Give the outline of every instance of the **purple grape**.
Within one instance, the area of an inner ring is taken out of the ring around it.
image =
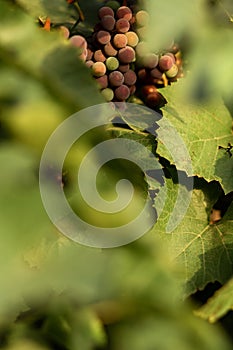
[[[99,17],[100,19],[107,15],[109,15],[113,17],[114,17],[114,13],[113,9],[108,6],[104,6],[100,8],[98,12]]]
[[[110,15],[106,15],[102,17],[101,20],[102,27],[106,30],[111,31],[113,30],[115,26],[115,22],[116,22],[114,18]]]
[[[151,70],[150,73],[151,77],[154,78],[161,79],[163,74],[158,68],[155,68]]]
[[[130,95],[130,90],[128,86],[123,84],[122,85],[116,88],[114,92],[114,95],[117,100],[121,101],[125,101]]]
[[[111,86],[116,87],[118,87],[124,83],[124,75],[119,71],[114,71],[110,73],[108,79],[109,77],[109,82]]]
[[[124,74],[124,84],[129,85],[127,86],[131,86],[135,84],[137,79],[137,77],[136,73],[132,70],[131,69],[129,70],[125,73]]]
[[[132,47],[128,46],[126,46],[126,47],[119,50],[118,54],[118,58],[121,63],[125,64],[133,62],[135,59],[135,51]]]

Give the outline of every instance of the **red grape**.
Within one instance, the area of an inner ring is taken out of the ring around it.
[[[126,6],[122,6],[120,7],[119,7],[116,13],[117,18],[123,18],[129,21],[131,20],[132,16],[132,12],[130,8]]]
[[[104,75],[97,78],[96,77],[96,81],[101,89],[107,88],[108,86],[108,77],[106,74]]]
[[[155,68],[151,70],[150,73],[151,77],[161,79],[163,74],[158,68]]]
[[[125,20],[127,19],[121,18],[117,20],[116,23],[116,28],[117,32],[122,33],[126,33],[130,28],[130,26],[129,21]]]
[[[96,37],[97,41],[101,44],[104,45],[108,43],[109,41],[110,43],[111,37],[111,36],[109,32],[103,30],[99,30],[101,31],[97,32]]]
[[[87,42],[85,38],[83,36],[79,35],[75,35],[69,38],[69,42],[74,46],[78,47],[82,49],[87,49]]]
[[[127,72],[130,68],[130,65],[128,64],[120,64],[118,68],[119,71],[123,73]]]
[[[97,62],[105,62],[106,58],[103,53],[101,49],[97,50],[94,52],[94,60]]]
[[[162,71],[166,71],[170,69],[173,65],[173,60],[170,56],[165,54],[166,55],[161,56],[159,60],[159,67]]]
[[[107,56],[116,56],[118,51],[115,49],[111,43],[110,41],[109,43],[107,43],[104,47],[104,51]]]
[[[68,28],[64,26],[61,26],[59,27],[60,31],[65,39],[68,39],[70,34],[70,32]]]

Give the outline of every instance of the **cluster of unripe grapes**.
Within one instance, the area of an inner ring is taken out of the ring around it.
[[[143,10],[136,10],[132,7],[122,5],[117,1],[108,1],[104,6],[100,7],[98,14],[99,20],[94,29],[91,38],[87,39],[81,35],[76,35],[70,36],[69,30],[63,26],[61,28],[65,37],[69,40],[72,45],[79,47],[80,51],[79,57],[91,70],[93,77],[98,85],[101,93],[106,101],[127,101],[133,95],[138,97],[148,106],[152,108],[160,108],[166,101],[156,88],[168,85],[182,75],[182,67],[179,49],[174,44],[168,49],[163,52],[157,53],[152,52],[147,48],[146,39],[147,28],[149,23],[149,14]]]

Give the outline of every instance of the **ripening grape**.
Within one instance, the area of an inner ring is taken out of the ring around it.
[[[105,5],[111,8],[115,11],[118,11],[116,10],[120,7],[120,3],[117,1],[113,0],[109,0]]]
[[[106,6],[101,7],[98,12],[99,17],[100,19],[105,16],[108,15],[112,16],[113,17],[114,17],[114,13],[113,9],[106,4]]]
[[[178,66],[174,63],[172,67],[168,70],[165,72],[165,73],[168,78],[173,78],[177,75],[178,71]]]
[[[115,18],[110,15],[106,15],[102,17],[101,20],[102,27],[106,30],[110,31],[114,29],[115,25]]]
[[[94,60],[97,62],[105,62],[106,58],[103,53],[101,49],[97,50],[94,52]]]
[[[111,36],[109,32],[102,30],[101,30],[97,32],[96,37],[97,41],[101,44],[104,45],[108,43],[109,41],[110,43],[111,37]]]
[[[114,71],[110,73],[108,78],[109,80],[110,85],[114,87],[117,87],[123,84],[124,82],[124,75],[119,71]]]
[[[126,46],[128,41],[127,36],[124,34],[118,34],[120,33],[116,34],[113,38],[113,42],[114,46],[118,49],[122,48]]]
[[[107,43],[104,47],[104,51],[107,56],[116,56],[118,51],[115,49],[111,43],[110,41],[109,43]]]
[[[137,26],[139,27],[143,27],[147,25],[149,21],[149,16],[148,12],[144,11],[145,10],[141,10],[137,12],[135,16]]]
[[[101,90],[102,89],[107,88],[108,86],[108,77],[105,73],[105,75],[101,76],[97,78],[96,77],[96,82],[97,82]]]
[[[173,53],[169,52],[167,52],[166,55],[171,57],[173,61],[174,64],[176,61],[176,59]]]
[[[132,12],[130,8],[126,6],[121,6],[121,8],[120,6],[116,12],[116,15],[118,19],[123,18],[127,20],[128,21],[130,21],[132,17]]]
[[[91,60],[93,58],[93,54],[94,54],[92,50],[89,48],[87,48],[87,60]]]
[[[121,33],[125,33],[129,31],[130,27],[130,25],[129,21],[125,20],[127,19],[121,18],[117,20],[116,23],[115,27],[116,27],[117,32]]]
[[[118,54],[118,58],[121,63],[125,64],[133,62],[135,59],[135,51],[132,47],[128,46],[126,46],[126,47],[119,50]]]
[[[133,70],[129,69],[128,71],[124,73],[124,84],[127,84],[125,85],[131,86],[135,84],[137,80],[137,76],[136,74]]]
[[[159,56],[153,53],[148,53],[150,54],[146,54],[142,59],[142,62],[145,68],[153,69],[154,68],[158,65],[159,60]]]
[[[127,38],[128,42],[127,41],[128,46],[135,47],[136,47],[139,41],[138,35],[136,33],[132,31],[129,31],[125,33],[125,34]]]
[[[78,56],[83,62],[85,62],[87,57],[87,49],[84,49],[82,53]]]
[[[106,71],[106,67],[104,63],[102,62],[95,62],[92,66],[91,68],[92,70],[93,75],[97,77],[99,77],[105,75]]]
[[[127,72],[130,68],[130,65],[128,64],[120,64],[118,68],[119,71],[123,73]]]
[[[158,91],[154,91],[156,92],[150,93],[148,94],[145,100],[147,106],[151,108],[159,108],[165,105],[166,103],[166,101],[164,97]]]
[[[78,47],[82,49],[87,49],[87,42],[85,38],[83,36],[79,35],[75,35],[69,38],[69,42],[74,46]]]
[[[114,95],[117,100],[121,101],[125,101],[130,95],[130,90],[128,86],[123,84],[122,85],[116,88],[114,92]]]
[[[113,71],[117,69],[119,65],[119,62],[117,58],[115,57],[109,57],[107,58],[105,63],[108,70]]]
[[[134,85],[130,86],[129,85],[130,95],[133,95],[136,91],[136,86]]]
[[[148,95],[156,92],[157,90],[155,86],[153,85],[144,85],[141,90],[142,95],[144,98],[148,96]]]
[[[59,29],[65,39],[68,39],[70,35],[70,32],[68,28],[64,26],[60,26]]]
[[[88,68],[91,68],[94,63],[92,60],[87,60],[85,63]]]
[[[102,90],[101,89],[101,93],[107,102],[108,102],[112,101],[114,97],[114,93],[112,89],[110,88],[106,88]]]
[[[166,55],[161,56],[159,60],[159,67],[162,71],[166,71],[170,69],[173,65],[173,60],[170,56],[165,54]]]

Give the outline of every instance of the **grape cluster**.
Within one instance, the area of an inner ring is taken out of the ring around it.
[[[141,9],[136,9],[135,2],[131,5],[125,7],[126,0],[122,5],[117,1],[111,0],[105,3],[98,11],[99,22],[95,26],[90,40],[85,38],[81,35],[74,35],[70,37],[69,30],[65,27],[61,27],[63,34],[69,41],[73,45],[79,47],[79,58],[89,67],[102,95],[106,101],[124,101],[129,100],[132,95],[136,96],[142,100],[147,106],[155,109],[163,106],[166,102],[162,95],[157,89],[167,85],[175,81],[183,75],[182,68],[182,64],[179,48],[174,44],[162,52],[152,52],[147,48],[146,37],[147,30],[150,18],[148,13]]]

